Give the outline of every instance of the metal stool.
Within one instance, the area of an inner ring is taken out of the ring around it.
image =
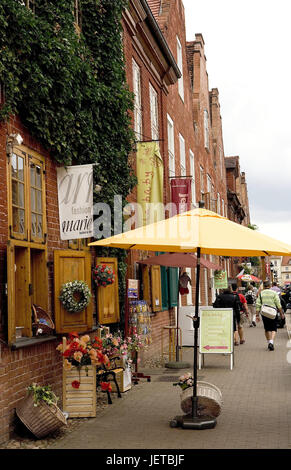
[[[164,361],[164,355],[168,353],[164,351],[164,334],[165,330],[168,330],[169,336],[168,350],[169,362],[175,360],[176,358],[176,332],[178,328],[179,332],[179,336],[180,350],[181,352],[180,357],[182,360],[182,331],[180,327],[172,326],[164,326],[162,330],[161,341],[161,354]]]

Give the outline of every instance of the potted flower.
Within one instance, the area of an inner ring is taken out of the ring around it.
[[[198,381],[197,384],[197,391],[198,403],[197,412],[198,416],[207,416],[216,417],[220,414],[222,405],[222,396],[221,392],[218,387],[208,382]],[[188,372],[179,377],[179,381],[172,384],[175,386],[179,386],[181,389],[181,408],[185,414],[192,414],[192,403],[194,379],[192,374]]]
[[[63,409],[68,412],[70,417],[92,417],[96,416],[96,366],[100,367],[104,364],[109,365],[110,361],[107,355],[102,352],[102,340],[96,337],[92,340],[89,335],[84,335],[79,337],[78,333],[71,332],[68,339],[64,338],[62,343],[58,345],[57,350],[62,353],[63,359]]]
[[[103,286],[101,287],[105,287],[114,283],[115,279],[115,275],[114,271],[111,266],[105,264],[101,264],[96,266],[93,270],[93,277],[95,282],[98,287]]]
[[[38,438],[44,437],[60,428],[62,426],[67,424],[66,417],[64,413],[58,408],[57,404],[58,398],[52,390],[50,385],[42,386],[33,383],[27,387],[27,395],[16,408],[16,414],[29,430]]]

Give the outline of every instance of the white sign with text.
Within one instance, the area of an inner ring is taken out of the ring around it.
[[[83,238],[88,238],[93,236],[93,167],[91,163],[87,165],[82,165],[63,167],[57,168],[58,199],[59,205],[60,232],[61,240],[67,240]]]

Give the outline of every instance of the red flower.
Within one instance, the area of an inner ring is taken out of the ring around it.
[[[78,389],[79,389],[80,385],[80,382],[76,380],[74,380],[71,385],[72,385],[73,388]]]
[[[77,338],[79,337],[77,336],[79,336],[77,332],[71,332],[70,334],[69,332],[69,337],[70,339]]]
[[[101,382],[101,389],[102,391],[106,391],[111,392],[112,390],[111,384],[108,382]]]

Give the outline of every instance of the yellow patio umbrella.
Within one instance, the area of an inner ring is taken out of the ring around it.
[[[213,212],[203,208],[204,203],[199,203],[199,208],[177,215],[173,217],[89,244],[89,246],[96,246],[157,251],[197,253],[196,282],[195,309],[195,315],[193,319],[194,329],[194,378],[192,408],[192,415],[181,417],[182,428],[197,429],[213,428],[216,424],[216,419],[209,417],[198,417],[197,379],[197,360],[198,354],[197,350],[199,322],[199,293],[200,271],[200,254],[208,254],[226,256],[250,256],[291,255],[291,246],[268,236],[231,221]]]
[[[200,247],[200,254],[208,254],[224,256],[255,256],[278,255],[291,255],[291,246],[263,234],[231,221],[209,210],[198,208],[164,220],[97,241],[90,243],[89,246],[116,247],[126,249],[135,249],[155,251],[180,252],[196,252]]]

